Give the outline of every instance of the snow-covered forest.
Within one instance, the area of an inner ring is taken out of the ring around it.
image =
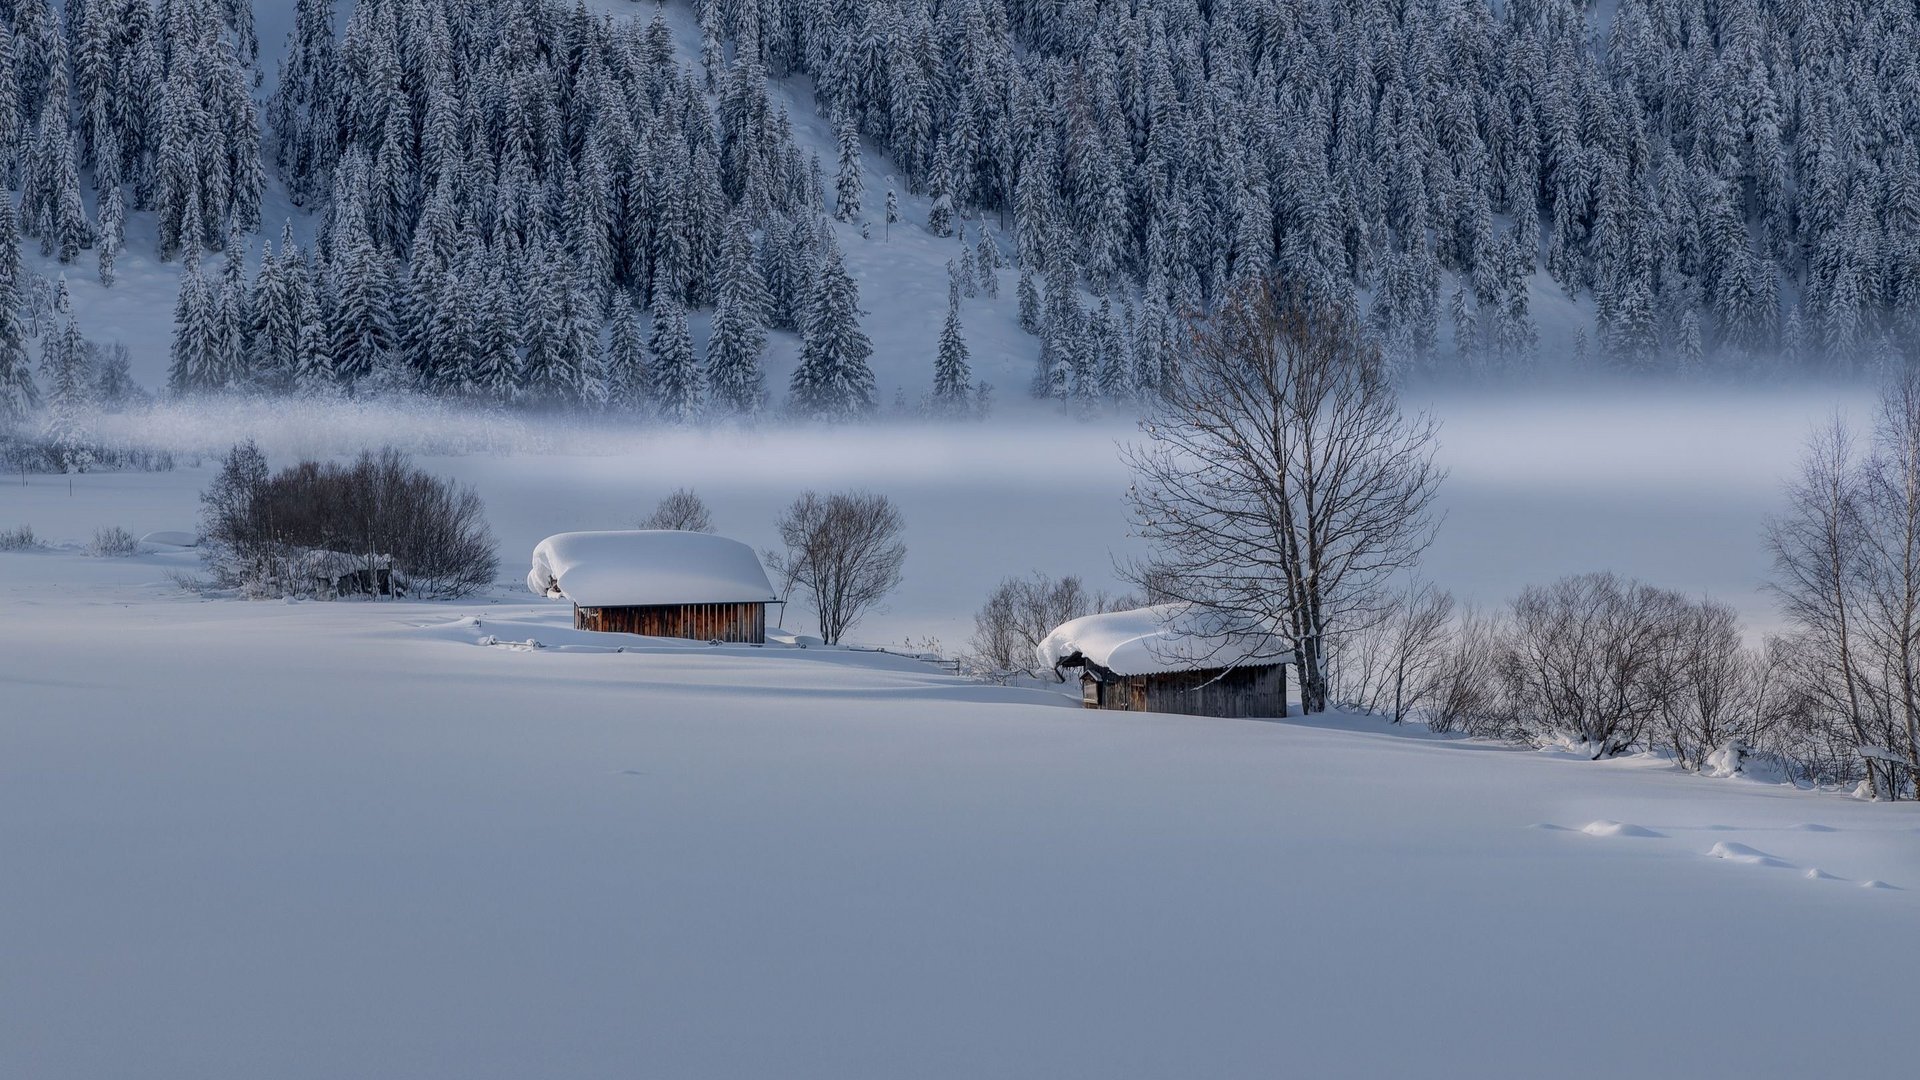
[[[12,0],[1,5],[0,154],[17,197],[17,233],[66,270],[110,286],[130,245],[180,265],[166,392],[420,393],[551,409],[643,412],[678,421],[779,413],[831,421],[877,410],[870,322],[939,317],[853,283],[841,249],[910,229],[952,238],[947,326],[926,356],[893,360],[919,372],[921,411],[964,416],[982,408],[961,325],[961,297],[1005,303],[1032,339],[1033,394],[1124,401],[1156,393],[1183,340],[1182,320],[1205,313],[1240,285],[1272,275],[1356,309],[1401,371],[1515,377],[1542,363],[1628,370],[1837,371],[1884,367],[1914,349],[1920,324],[1920,17],[1910,5],[1772,0],[1476,3],[1471,0],[1080,3],[702,0],[697,51],[677,42],[659,8],[533,0],[367,0],[347,6],[300,0],[286,41],[258,40],[247,0]],[[111,343],[84,349],[88,311],[63,310],[58,287],[23,269],[0,230],[0,412],[75,411],[74,394],[95,396]],[[799,360],[787,385],[769,385],[768,335],[797,337]],[[817,112],[831,138],[800,137],[788,99]],[[885,160],[903,191],[870,174]],[[26,341],[42,339],[37,377]]]

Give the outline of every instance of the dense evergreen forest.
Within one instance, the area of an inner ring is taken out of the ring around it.
[[[977,411],[958,302],[1017,270],[1019,325],[1040,339],[1032,392],[1043,397],[1126,400],[1153,396],[1180,348],[1181,320],[1272,274],[1337,304],[1353,305],[1400,370],[1502,377],[1537,363],[1541,296],[1577,322],[1574,362],[1631,370],[1853,370],[1898,362],[1920,346],[1920,9],[1863,0],[1629,0],[1600,8],[1563,0],[1159,0],[698,0],[699,50],[680,50],[659,12],[532,0],[359,0],[339,26],[329,0],[300,0],[291,39],[259,46],[248,0],[0,0],[0,167],[17,196],[0,216],[0,415],[66,408],[113,377],[113,350],[89,344],[64,289],[22,269],[16,236],[110,285],[136,213],[155,257],[182,262],[168,392],[415,392],[551,408],[647,411],[678,420],[764,414],[848,420],[878,408],[863,319],[925,318],[856,289],[828,219],[960,236],[947,324],[925,366],[929,412]],[[838,138],[811,148],[771,89],[787,79],[807,88]],[[789,386],[770,389],[761,363],[770,331],[798,334],[801,360]],[[908,191],[880,191],[862,174],[862,147],[890,158]],[[272,191],[314,217],[300,229],[261,218]],[[687,313],[706,309],[712,326],[699,349]]]

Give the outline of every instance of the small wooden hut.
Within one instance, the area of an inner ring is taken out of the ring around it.
[[[536,594],[571,601],[577,629],[736,643],[765,643],[767,604],[779,602],[754,551],[744,543],[711,534],[661,530],[562,533],[545,539],[535,549],[527,585]]]
[[[1291,654],[1277,651],[1272,637],[1256,634],[1227,634],[1210,631],[1211,618],[1175,605],[1158,606],[1090,615],[1058,626],[1037,648],[1041,659],[1064,678],[1068,669],[1079,669],[1083,704],[1087,708],[1127,711],[1143,711],[1232,718],[1288,716],[1285,665],[1293,660]]]

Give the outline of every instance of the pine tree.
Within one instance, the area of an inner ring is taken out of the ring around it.
[[[675,423],[693,423],[703,415],[706,402],[705,378],[694,352],[685,311],[670,295],[655,306],[649,340],[653,403],[662,416]]]
[[[998,272],[1000,264],[997,250],[986,227],[983,222],[977,248],[977,275],[979,282],[980,292],[990,299],[998,299]]]
[[[823,232],[821,251],[804,317],[801,360],[790,382],[790,407],[796,416],[806,419],[841,421],[870,416],[875,409],[875,381],[868,362],[872,350],[870,342],[859,326],[858,294],[854,282],[845,269],[839,249],[828,232]]]
[[[145,397],[144,393],[134,381],[131,374],[130,352],[125,345],[115,342],[99,354],[94,390],[97,403],[106,408],[117,410]]]
[[[336,239],[336,254],[329,268],[330,316],[326,329],[332,379],[347,390],[386,367],[395,354],[397,343],[393,318],[394,280],[389,255],[377,248],[355,215],[346,236]]]
[[[628,293],[622,289],[614,295],[607,353],[608,405],[616,410],[633,411],[642,408],[650,398],[650,379],[638,313]]]
[[[216,372],[214,380],[220,387],[250,387],[255,383],[250,368],[252,353],[250,336],[254,319],[249,288],[245,278],[245,240],[237,227],[230,230],[222,268],[221,284],[215,300],[216,328]]]
[[[859,137],[851,110],[843,110],[837,123],[838,165],[835,187],[836,206],[835,215],[841,221],[852,221],[859,215],[862,192],[862,184]]]
[[[1018,303],[1018,324],[1025,333],[1037,335],[1040,331],[1042,318],[1040,296],[1034,280],[1033,270],[1024,265],[1021,270],[1017,289]]]
[[[17,423],[39,403],[38,389],[33,379],[20,314],[22,295],[22,269],[13,202],[4,192],[0,192],[0,434]]]
[[[951,297],[948,311],[940,338],[935,366],[932,396],[932,411],[937,415],[950,418],[965,416],[971,409],[971,376],[968,347],[962,334],[957,297]]]
[[[768,299],[744,220],[737,216],[731,223],[722,273],[719,301],[714,316],[706,360],[706,373],[715,411],[738,416],[752,416],[760,412],[765,396],[765,378],[760,359],[766,343],[762,323]]]
[[[76,322],[64,276],[58,282],[55,307],[60,319],[59,328],[43,350],[42,365],[48,391],[43,437],[52,448],[64,472],[85,472],[94,461],[86,430],[86,415],[93,406],[89,351]]]
[[[188,247],[176,301],[168,385],[169,391],[177,397],[205,392],[217,388],[218,339],[216,304],[212,291],[202,274],[199,249],[197,245]]]

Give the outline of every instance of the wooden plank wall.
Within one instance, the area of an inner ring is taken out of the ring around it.
[[[1141,711],[1233,718],[1287,716],[1285,666],[1279,664],[1236,669],[1230,672],[1214,669],[1120,678],[1097,684],[1086,706],[1110,710]]]
[[[709,641],[761,644],[765,642],[765,603],[739,603],[590,608],[576,606],[574,626],[579,629]]]

